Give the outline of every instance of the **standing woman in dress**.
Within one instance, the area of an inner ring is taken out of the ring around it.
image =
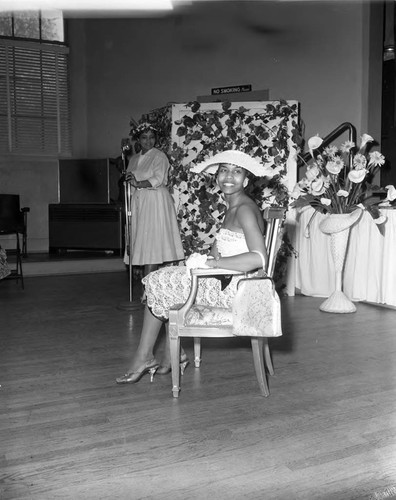
[[[139,153],[131,157],[127,170],[126,179],[132,186],[131,202],[132,224],[131,236],[132,240],[132,247],[130,251],[132,258],[132,266],[144,266],[144,276],[157,269],[163,263],[176,261],[184,259],[184,254],[173,200],[167,188],[169,162],[166,155],[160,150],[155,147],[157,139],[157,129],[147,121],[137,127],[134,136],[138,141],[141,149]]]

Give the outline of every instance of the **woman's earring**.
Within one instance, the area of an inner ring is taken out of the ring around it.
[[[243,181],[243,186],[244,188],[248,185],[248,181],[249,182],[247,178]]]

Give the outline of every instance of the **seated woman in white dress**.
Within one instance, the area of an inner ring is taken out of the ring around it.
[[[262,268],[267,258],[267,254],[263,239],[264,223],[261,211],[254,201],[245,193],[244,189],[248,182],[247,175],[248,171],[257,176],[269,175],[266,167],[245,153],[234,150],[228,150],[215,155],[209,160],[195,166],[192,171],[200,172],[217,173],[217,181],[225,199],[227,208],[221,228],[218,233],[209,255],[192,256],[186,261],[186,266],[166,267],[151,273],[143,279],[147,300],[139,345],[132,359],[127,373],[115,380],[119,383],[134,383],[139,381],[144,374],[150,373],[153,378],[154,373],[163,374],[170,372],[169,350],[167,345],[164,358],[160,363],[154,356],[153,349],[163,322],[168,320],[169,310],[174,305],[184,303],[187,299],[190,289],[190,275],[189,268],[194,267],[220,268],[246,272],[254,272]],[[198,304],[225,307],[230,307],[241,276],[234,276],[228,286],[222,291],[220,280],[213,278],[200,280],[197,298]],[[182,370],[189,361],[182,351],[181,360]]]

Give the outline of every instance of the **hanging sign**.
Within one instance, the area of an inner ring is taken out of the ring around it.
[[[233,93],[249,92],[252,91],[252,85],[239,85],[235,86],[223,87],[218,88],[214,88],[211,90],[211,94],[214,95],[221,95]]]

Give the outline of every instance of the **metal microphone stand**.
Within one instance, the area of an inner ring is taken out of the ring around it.
[[[125,245],[126,253],[128,256],[128,267],[129,289],[129,302],[124,302],[118,305],[118,309],[129,311],[139,310],[142,306],[142,302],[133,299],[133,284],[132,261],[132,195],[131,184],[125,180],[124,181],[124,195],[125,217],[126,220],[125,225]],[[122,152],[123,170],[122,174],[125,179],[127,168],[127,152],[131,150],[131,147],[128,139],[122,139]]]

